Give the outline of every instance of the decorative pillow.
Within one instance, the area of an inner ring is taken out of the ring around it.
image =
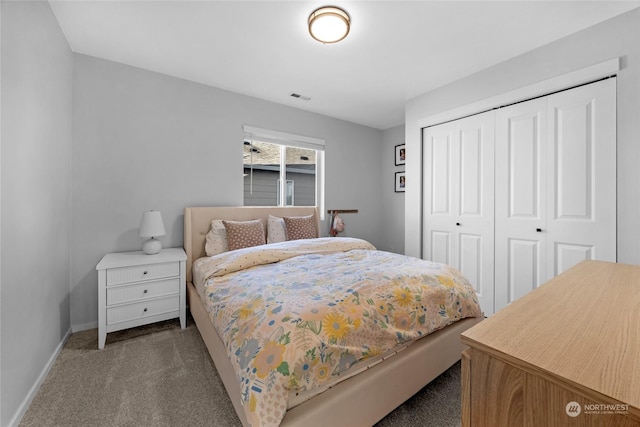
[[[226,230],[228,246],[229,250],[233,250],[266,244],[264,226],[261,219],[251,221],[222,221]]]
[[[267,243],[275,243],[282,242],[287,240],[286,235],[284,219],[280,217],[269,215],[267,225]]]
[[[318,237],[314,215],[308,215],[310,216],[296,217],[285,217],[283,218],[285,225],[287,240],[309,239]]]
[[[222,220],[212,220],[211,228],[206,237],[205,251],[208,256],[213,256],[218,254],[229,250],[227,240],[227,235],[225,227]]]

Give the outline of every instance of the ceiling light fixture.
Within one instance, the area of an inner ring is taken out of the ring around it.
[[[308,18],[308,26],[310,35],[316,40],[325,44],[338,42],[342,40],[349,34],[350,26],[350,17],[348,13],[339,7],[331,6],[324,6],[313,11]]]

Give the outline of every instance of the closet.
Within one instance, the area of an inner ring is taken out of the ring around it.
[[[616,261],[616,120],[615,77],[605,80],[423,129],[423,258],[454,265],[468,277],[475,289],[485,314],[491,314],[584,259]]]

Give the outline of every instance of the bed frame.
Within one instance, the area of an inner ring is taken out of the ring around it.
[[[326,391],[287,411],[281,426],[371,426],[381,419],[458,361],[464,348],[460,339],[461,333],[479,322],[482,318],[467,318],[459,321],[441,330],[422,338],[397,354],[355,376],[342,381]],[[319,218],[316,208],[312,207],[186,207],[184,214],[184,246],[187,256],[187,295],[189,307],[196,324],[243,426],[248,425],[240,399],[240,388],[224,346],[208,317],[207,312],[192,282],[192,262],[205,255],[205,238],[210,228],[212,219],[239,220],[263,219],[265,224],[269,214],[282,217],[315,214]],[[316,224],[319,230],[319,219]]]

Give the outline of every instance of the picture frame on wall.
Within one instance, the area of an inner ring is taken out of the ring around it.
[[[405,145],[406,144],[400,144],[395,146],[395,165],[397,166],[401,165],[405,165],[406,150]]]
[[[396,172],[395,175],[395,192],[405,192],[406,178],[405,170],[400,172]]]

